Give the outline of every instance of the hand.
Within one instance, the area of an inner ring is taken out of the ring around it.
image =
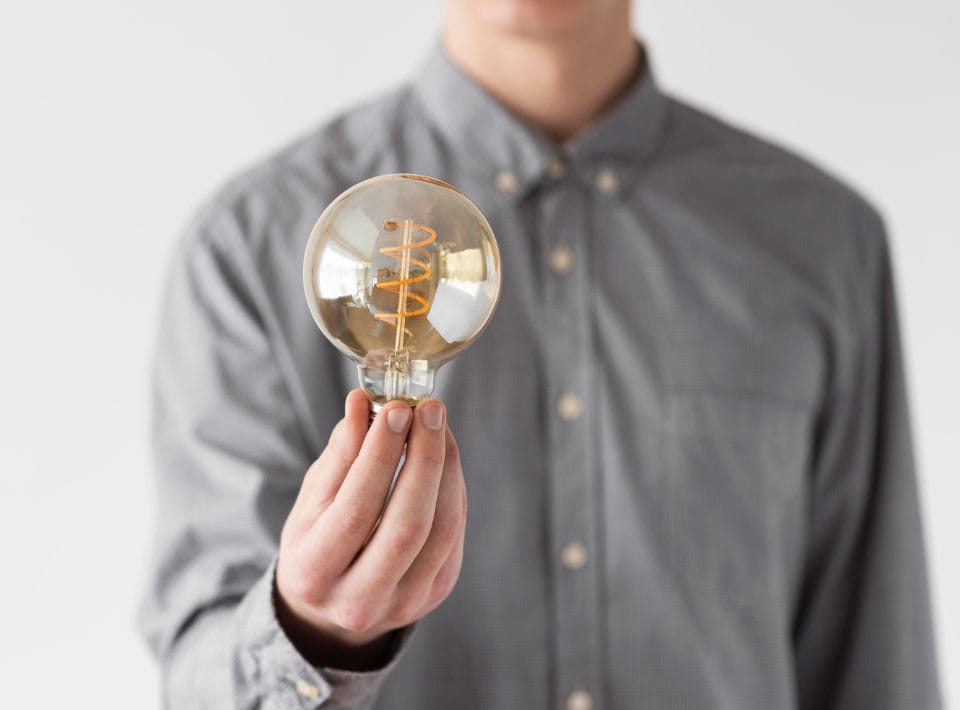
[[[281,536],[276,578],[276,596],[280,623],[299,650],[315,665],[361,670],[377,666],[392,632],[422,618],[448,597],[459,575],[462,559],[467,501],[457,445],[446,423],[444,406],[437,400],[426,400],[414,410],[398,400],[385,405],[368,429],[369,401],[363,390],[353,390],[346,399],[345,416],[336,426],[324,451],[307,472]],[[376,525],[406,442],[406,459],[380,523]]]

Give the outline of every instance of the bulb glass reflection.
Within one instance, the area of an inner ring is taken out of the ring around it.
[[[398,174],[373,177],[346,190],[325,209],[312,230],[305,253],[303,272],[306,300],[315,321],[334,346],[357,362],[360,381],[376,405],[396,398],[415,404],[432,393],[436,369],[467,347],[480,334],[497,306],[501,282],[500,254],[490,226],[478,207],[454,186],[422,175]]]

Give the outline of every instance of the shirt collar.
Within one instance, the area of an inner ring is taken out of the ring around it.
[[[599,164],[611,163],[625,170],[640,163],[658,143],[665,123],[667,99],[658,88],[646,48],[641,44],[643,66],[621,98],[580,135],[559,146],[541,132],[520,119],[487,92],[454,63],[438,40],[414,80],[414,89],[421,99],[429,119],[450,143],[475,158],[478,166],[487,171],[494,181],[506,174],[513,174],[515,185],[500,185],[504,191],[520,195],[545,178],[557,158],[577,163],[589,172]]]

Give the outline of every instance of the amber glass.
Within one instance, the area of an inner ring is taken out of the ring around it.
[[[445,182],[421,175],[397,174],[374,177],[347,189],[325,209],[313,229],[306,248],[303,271],[306,298],[313,317],[326,337],[342,352],[356,361],[361,383],[376,404],[399,398],[414,404],[432,393],[436,369],[465,348],[480,334],[497,305],[501,281],[500,255],[492,230],[478,207],[460,191]]]

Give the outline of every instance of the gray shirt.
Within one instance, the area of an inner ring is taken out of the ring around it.
[[[888,249],[880,216],[863,198],[813,165],[661,93],[648,64],[625,95],[581,137],[557,147],[512,115],[459,70],[438,45],[411,84],[337,118],[231,182],[201,209],[173,257],[156,346],[154,437],[159,486],[159,522],[151,585],[143,606],[142,629],[162,661],[165,702],[172,708],[616,709],[924,709],[940,707],[921,530]],[[309,317],[300,277],[304,244],[319,213],[341,190],[369,176],[414,171],[449,181],[477,201],[495,230],[502,255],[504,288],[499,308],[479,342],[440,371],[437,387],[460,445],[470,504],[462,573],[454,592],[435,612],[398,634],[385,667],[367,673],[313,667],[303,660],[276,623],[271,597],[278,536],[306,469],[323,448],[356,376],[353,365],[328,344]]]

